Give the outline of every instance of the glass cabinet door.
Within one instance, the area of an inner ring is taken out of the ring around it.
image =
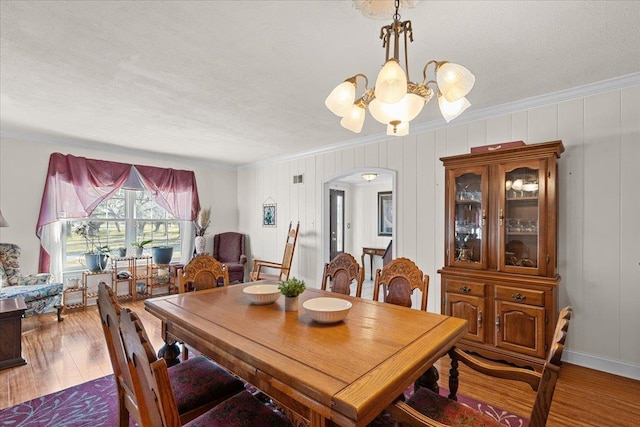
[[[448,249],[449,255],[449,265],[455,265],[467,268],[486,268],[486,254],[487,240],[486,231],[488,191],[487,168],[473,168],[472,169],[458,170],[451,171],[449,182],[449,191],[454,192],[453,197],[448,198],[453,202],[450,206],[450,228],[449,232],[453,239],[449,239],[450,245]]]
[[[500,206],[498,218],[501,236],[499,256],[500,266],[503,271],[509,271],[524,274],[537,274],[545,268],[544,241],[539,237],[545,234],[540,232],[545,226],[545,220],[544,213],[546,209],[544,205],[545,178],[546,172],[544,164],[535,161],[529,164],[502,165],[500,169],[500,175],[502,179],[499,184],[501,187]]]

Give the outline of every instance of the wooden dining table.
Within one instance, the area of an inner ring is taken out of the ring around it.
[[[312,426],[366,426],[439,358],[443,356],[467,332],[466,320],[309,288],[299,296],[299,310],[288,312],[284,310],[284,297],[270,305],[251,305],[241,291],[250,283],[150,299],[145,301],[145,309],[162,320],[165,336],[185,343],[215,361],[265,393],[285,408],[285,412],[298,414]],[[319,297],[344,298],[353,304],[345,320],[334,324],[319,324],[310,319],[303,306],[305,300]]]

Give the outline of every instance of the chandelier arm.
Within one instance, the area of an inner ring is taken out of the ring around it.
[[[428,83],[427,80],[427,69],[431,64],[435,64],[434,71],[438,69],[437,68],[439,64],[439,62],[434,60],[430,60],[432,61],[427,62],[423,69],[423,80],[422,84],[425,85]],[[429,81],[432,82],[434,81]]]
[[[366,93],[366,90],[368,90],[368,78],[363,74],[359,73],[353,76],[354,81],[358,78],[356,77],[360,77],[364,78],[365,82],[365,86],[364,88]]]

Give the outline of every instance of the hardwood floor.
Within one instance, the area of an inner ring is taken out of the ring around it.
[[[28,361],[27,365],[0,371],[0,409],[106,375],[112,372],[97,309],[93,306],[83,311],[66,314],[63,322],[58,323],[53,315],[45,315],[23,319],[23,357]],[[548,426],[637,426],[640,419],[640,382],[625,378],[565,363],[561,373],[552,404]],[[527,417],[535,395],[528,386],[503,380],[488,380],[484,377],[461,365],[460,374],[460,393],[500,407]],[[154,347],[158,348],[163,344],[160,335],[160,321],[144,311],[143,301],[123,304],[140,314]],[[436,364],[440,373],[442,386],[447,387],[449,364],[445,357]]]

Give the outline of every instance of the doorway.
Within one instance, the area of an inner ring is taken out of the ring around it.
[[[344,252],[344,236],[345,200],[345,190],[330,189],[329,206],[330,204],[330,225],[329,234],[330,240],[329,244],[330,250],[330,262],[339,254]]]
[[[337,253],[344,252],[350,253],[358,260],[362,254],[362,246],[387,247],[390,239],[396,241],[397,215],[392,216],[392,235],[380,237],[376,232],[377,224],[377,191],[392,191],[392,208],[395,213],[397,184],[396,171],[388,169],[376,168],[355,168],[326,178],[322,184],[322,225],[320,230],[322,249],[322,263],[328,263]],[[339,240],[342,245],[340,250],[332,250],[333,234],[334,230],[331,225],[332,209],[332,190],[344,191],[342,203],[343,214],[341,227],[336,230],[336,247]],[[386,182],[386,187],[378,189],[365,200],[360,196],[366,187],[377,187]],[[361,175],[374,173],[376,177],[372,182],[368,182]],[[397,244],[392,247],[393,258],[395,256]],[[360,231],[366,229],[367,235],[363,237]],[[339,230],[342,230],[342,239],[338,239]]]

